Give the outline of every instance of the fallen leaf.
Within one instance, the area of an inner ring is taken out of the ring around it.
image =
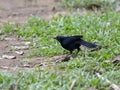
[[[114,61],[113,59],[112,63],[119,63],[120,61],[120,56],[118,55],[116,57],[115,55]]]
[[[32,66],[28,64],[24,64],[23,67],[30,67]]]
[[[11,48],[13,48],[17,50],[25,49],[23,50],[28,49],[29,49],[29,46],[11,46]]]
[[[16,56],[8,55],[2,55],[2,58],[7,59],[16,59]]]
[[[28,45],[32,42],[24,42],[25,45]]]
[[[110,60],[105,60],[104,62],[109,63],[113,62]]]
[[[25,53],[22,51],[15,51],[16,54],[23,55]]]
[[[9,67],[5,66],[0,66],[0,68],[5,69],[9,69]]]
[[[8,41],[12,41],[17,39],[15,38],[6,37],[5,39],[4,37],[4,40]]]

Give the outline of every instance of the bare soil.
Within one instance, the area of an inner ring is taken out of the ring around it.
[[[11,0],[13,1],[9,0],[0,0],[0,24],[2,24],[9,21],[9,22],[16,23],[25,23],[27,18],[31,16],[38,16],[42,18],[50,18],[53,14],[57,13],[54,11],[55,5],[57,0]]]
[[[55,6],[57,0],[0,0],[0,25],[1,25],[6,22],[14,23],[18,23],[22,24],[26,23],[27,18],[31,16],[38,16],[45,19],[49,19],[51,16],[56,15],[57,12],[58,14],[58,11],[54,10]],[[32,68],[36,65],[40,65],[43,61],[48,59],[48,57],[35,57],[28,60],[26,60],[24,59],[26,55],[29,48],[25,49],[26,48],[21,48],[17,50],[17,49],[11,47],[18,46],[16,47],[25,46],[25,47],[30,45],[25,45],[26,41],[20,41],[18,37],[14,35],[15,36],[11,36],[7,35],[3,40],[0,40],[0,71],[8,71],[13,72],[20,69],[25,69]],[[24,53],[20,54],[16,53],[16,51],[18,52],[22,51]],[[57,56],[53,57],[50,58],[55,59],[59,57],[60,56]],[[14,56],[16,58],[11,58],[9,57]],[[7,55],[8,57],[4,57],[2,56]],[[1,35],[0,35],[1,38],[3,36]],[[60,12],[60,9],[59,10]]]
[[[4,39],[1,39],[0,42],[0,71],[5,71],[14,73],[15,71],[22,70],[26,70],[33,69],[35,65],[36,66],[40,66],[41,68],[41,66],[45,68],[48,68],[46,67],[50,65],[54,65],[56,64],[55,59],[56,61],[58,60],[64,57],[61,55],[62,56],[58,56],[48,57],[49,56],[41,57],[36,57],[28,58],[26,57],[31,48],[30,49],[29,44],[31,42],[27,41],[24,41],[20,40],[17,36],[13,35],[15,36],[11,35],[13,36],[7,35],[9,36],[4,37]],[[15,53],[17,52],[24,52],[22,53]],[[11,56],[13,56],[16,58],[11,58]],[[4,56],[6,57],[3,57]]]

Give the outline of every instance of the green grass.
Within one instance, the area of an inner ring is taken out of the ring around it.
[[[72,16],[61,16],[61,15],[48,21],[47,20],[43,20],[37,17],[33,17],[29,18],[28,23],[22,26],[18,26],[14,28],[16,28],[16,33],[20,38],[31,40],[33,43],[30,45],[35,49],[32,49],[32,52],[30,56],[51,56],[61,54],[63,53],[63,49],[61,49],[61,47],[59,43],[55,40],[52,38],[58,35],[83,35],[83,39],[87,40],[88,41],[93,42],[99,45],[105,46],[109,46],[108,47],[107,49],[103,48],[102,50],[92,53],[99,56],[100,54],[101,56],[101,58],[104,59],[110,58],[115,54],[113,53],[118,53],[119,55],[119,46],[120,40],[119,42],[120,36],[119,38],[120,33],[119,31],[120,27],[119,22],[120,24],[120,19],[119,13],[106,13],[99,15],[93,15],[90,13],[89,13],[85,16],[74,15]],[[34,47],[38,47],[40,48],[36,48]]]
[[[85,16],[76,15],[66,16],[59,15],[58,17],[54,17],[50,20],[43,20],[37,17],[33,17],[29,18],[27,23],[22,26],[16,25],[12,25],[9,23],[6,24],[1,27],[5,35],[9,33],[18,35],[21,39],[29,40],[32,42],[31,47],[34,47],[28,55],[31,57],[34,56],[48,56],[61,55],[63,52],[63,50],[59,43],[53,39],[54,36],[61,35],[83,35],[84,40],[96,43],[96,44],[104,46],[108,46],[107,48],[103,48],[100,50],[93,52],[88,51],[90,50],[82,51],[80,52],[76,58],[74,58],[67,62],[62,62],[54,66],[51,66],[46,69],[35,67],[33,71],[25,72],[20,72],[16,74],[10,74],[3,72],[0,73],[0,85],[3,90],[8,90],[8,89],[12,84],[16,84],[20,86],[20,90],[68,90],[73,80],[77,80],[75,85],[74,90],[86,90],[91,87],[95,88],[95,90],[109,90],[110,88],[106,82],[97,78],[95,74],[97,72],[98,72],[102,73],[103,77],[107,78],[108,79],[112,82],[120,86],[120,70],[119,65],[115,65],[111,63],[105,63],[104,60],[111,60],[113,59],[115,54],[119,54],[120,56],[120,13],[110,12],[106,12],[108,13],[98,14],[93,14],[89,13]],[[14,34],[12,31],[15,30]]]
[[[114,10],[119,1],[120,0],[62,0],[60,5],[64,7],[72,9],[75,8],[86,8],[90,5],[93,4],[99,5],[102,7],[99,9],[103,11]]]

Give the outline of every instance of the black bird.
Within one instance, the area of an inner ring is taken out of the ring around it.
[[[82,37],[82,35],[78,36],[58,36],[54,38],[54,39],[58,40],[63,48],[70,51],[70,54],[72,54],[72,53],[76,48],[78,52],[77,53],[80,51],[80,47],[81,45],[85,46],[89,48],[95,48],[99,45],[96,45],[92,43],[82,40],[83,35]]]

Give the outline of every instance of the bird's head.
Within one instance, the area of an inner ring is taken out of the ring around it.
[[[60,42],[62,42],[64,38],[64,36],[57,36],[53,38],[57,40]]]

